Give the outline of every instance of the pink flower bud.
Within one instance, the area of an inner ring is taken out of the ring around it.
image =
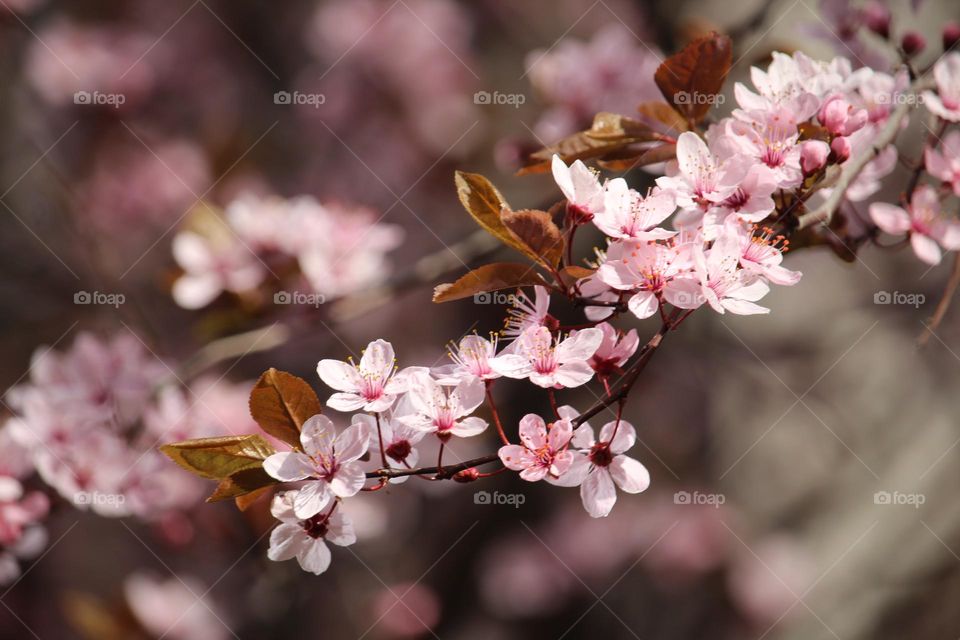
[[[916,32],[906,32],[901,41],[901,47],[906,56],[911,57],[919,53],[924,50],[926,46],[926,42],[922,35]]]
[[[830,151],[830,147],[826,142],[819,140],[806,140],[801,145],[801,165],[804,175],[809,176],[816,172],[826,164]]]
[[[479,472],[475,466],[458,472],[453,477],[453,481],[461,483],[468,483],[477,480],[479,476]]]
[[[835,137],[830,146],[834,158],[837,163],[845,162],[850,157],[851,151],[851,147],[848,137]]]
[[[839,95],[834,95],[827,99],[822,106],[818,114],[818,119],[831,133],[837,136],[847,136],[863,127],[868,120],[867,110],[854,108],[846,99]]]
[[[944,28],[942,33],[943,45],[944,51],[948,51],[954,47],[960,39],[960,23],[954,22],[949,22]]]
[[[862,13],[863,20],[868,29],[885,39],[889,38],[890,32],[891,14],[888,8],[879,2],[874,1],[870,1],[863,6]]]

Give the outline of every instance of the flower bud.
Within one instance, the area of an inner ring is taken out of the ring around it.
[[[831,152],[837,164],[842,163],[849,159],[851,152],[851,147],[848,137],[835,137],[830,146]]]
[[[926,43],[922,35],[916,32],[906,32],[901,41],[901,48],[907,57],[912,57],[925,49]]]
[[[942,32],[943,46],[944,51],[948,51],[954,47],[960,39],[960,23],[954,21],[947,23]]]
[[[830,147],[826,142],[819,140],[808,140],[801,143],[801,167],[805,176],[811,175],[826,165],[828,157],[830,153]]]
[[[458,472],[453,477],[453,481],[461,483],[467,483],[475,481],[479,478],[479,470],[475,467],[471,467]]]
[[[874,0],[867,3],[863,6],[862,13],[863,20],[867,28],[884,39],[888,39],[890,35],[891,14],[888,8],[879,2]]]
[[[840,95],[835,95],[828,98],[821,107],[817,117],[823,126],[836,136],[848,136],[863,127],[868,120],[868,114],[866,110],[856,108]]]

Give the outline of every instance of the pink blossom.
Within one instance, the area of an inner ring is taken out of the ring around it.
[[[673,304],[682,308],[696,308],[706,301],[718,313],[730,312],[742,315],[762,314],[769,313],[769,309],[753,304],[769,292],[769,287],[760,276],[745,269],[738,269],[742,254],[740,238],[735,230],[726,228],[707,252],[698,251],[696,255],[696,280],[688,278],[679,278],[674,282],[679,292],[675,294]]]
[[[924,104],[931,113],[950,122],[960,122],[960,52],[950,52],[939,59],[934,66],[933,73],[937,88],[937,92],[927,91],[923,92]]]
[[[893,235],[909,234],[912,248],[919,259],[931,265],[939,264],[942,257],[941,247],[946,250],[960,250],[960,223],[942,212],[939,199],[934,189],[926,184],[915,189],[907,210],[892,204],[879,202],[870,205],[870,215],[875,224],[884,231]]]
[[[335,497],[349,497],[355,495],[365,483],[365,474],[361,465],[355,461],[366,453],[369,445],[367,431],[362,424],[353,424],[338,435],[331,420],[324,415],[317,415],[308,419],[303,425],[300,436],[303,453],[297,451],[275,453],[264,460],[263,467],[267,474],[280,481],[287,482],[311,479],[296,495],[294,510],[301,519],[309,518],[317,514]]]
[[[353,363],[352,358],[347,362],[330,359],[321,360],[317,366],[318,375],[325,384],[338,391],[327,400],[327,405],[336,410],[348,412],[360,409],[370,412],[379,412],[387,410],[393,403],[398,395],[406,390],[406,386],[403,373],[395,375],[395,355],[391,343],[380,339],[368,344],[362,355],[359,365]]]
[[[594,224],[609,237],[624,239],[647,240],[665,239],[674,236],[676,232],[657,227],[672,214],[676,208],[676,201],[671,193],[657,189],[644,198],[636,191],[628,187],[625,179],[617,178],[606,182],[603,208],[593,218]]]
[[[681,257],[674,246],[658,243],[623,243],[622,259],[616,260],[607,260],[598,271],[598,277],[604,282],[615,289],[634,292],[627,302],[628,309],[640,319],[648,318],[657,312],[663,298],[672,303],[677,293],[683,294],[685,289],[677,289],[674,283],[677,276],[686,272],[689,265]]]
[[[600,330],[593,328],[585,329],[563,340],[555,340],[547,327],[529,327],[517,341],[517,348],[514,353],[503,354],[492,359],[490,363],[492,368],[507,377],[519,379],[528,378],[536,385],[547,388],[575,387],[584,384],[592,378],[594,373],[588,361],[599,347],[603,337]]]
[[[487,422],[479,417],[467,417],[483,402],[485,395],[485,384],[480,378],[463,378],[451,389],[440,384],[428,374],[420,372],[411,377],[410,389],[408,395],[414,413],[398,418],[400,422],[414,429],[427,433],[434,433],[444,442],[452,436],[467,437],[476,435],[486,430]]]
[[[0,584],[8,584],[17,578],[20,572],[17,560],[35,557],[46,546],[47,538],[45,530],[38,522],[48,514],[49,502],[45,494],[36,491],[25,493],[20,482],[12,476],[0,475]]]
[[[585,423],[576,428],[570,445],[575,448],[574,459],[566,473],[552,483],[562,486],[580,486],[581,499],[584,507],[590,516],[595,518],[608,516],[616,501],[616,486],[627,493],[640,493],[650,485],[649,472],[640,462],[623,454],[636,443],[636,433],[634,427],[624,420],[608,422],[601,430],[599,441],[595,440],[593,429]]]
[[[507,339],[517,339],[527,328],[545,326],[549,327],[556,322],[549,313],[550,297],[548,290],[541,286],[534,286],[535,296],[532,302],[523,290],[518,289],[512,300],[511,306],[507,311],[508,316],[502,334]]]
[[[123,592],[128,606],[138,622],[154,637],[168,637],[172,640],[224,640],[232,635],[230,630],[222,620],[225,615],[209,600],[207,586],[192,576],[180,575],[163,580],[141,573],[134,573],[123,582]]]
[[[856,108],[842,94],[834,94],[826,99],[821,106],[818,115],[818,119],[823,126],[835,136],[848,136],[863,127],[868,122],[868,114],[866,110]]]
[[[462,338],[459,343],[448,350],[448,355],[454,364],[437,367],[434,371],[443,382],[454,384],[462,377],[473,377],[485,380],[490,380],[500,377],[499,373],[495,372],[490,365],[489,360],[495,356],[498,343],[498,336],[494,333],[489,340],[478,335],[474,334]]]
[[[308,518],[298,515],[296,505],[301,502],[299,492],[294,490],[285,492],[274,497],[271,507],[271,514],[282,522],[271,532],[268,558],[274,561],[282,561],[296,558],[302,569],[316,575],[322,574],[330,566],[331,554],[326,542],[341,546],[348,546],[357,541],[352,522],[336,505],[326,513],[316,513]]]
[[[224,291],[239,293],[255,289],[265,278],[265,268],[250,248],[228,235],[214,239],[205,237],[191,231],[180,231],[173,239],[173,254],[184,273],[174,284],[172,293],[175,301],[184,308],[197,309],[208,304]]]
[[[826,165],[830,150],[830,146],[825,142],[821,140],[807,140],[800,144],[801,154],[801,168],[805,176],[811,175]]]
[[[597,174],[592,171],[580,160],[576,160],[568,167],[558,155],[554,155],[552,161],[552,171],[554,179],[567,201],[567,208],[573,219],[579,222],[587,222],[604,209],[604,187],[600,185]]]
[[[745,175],[747,168],[734,161],[722,162],[713,154],[706,144],[695,132],[684,132],[679,136],[677,144],[677,161],[676,170],[672,175],[668,171],[668,176],[657,178],[657,186],[675,196],[677,206],[687,210],[706,210],[709,206],[722,202],[733,194]]]
[[[743,222],[759,222],[768,217],[775,207],[772,195],[778,188],[776,174],[763,164],[754,164],[747,172],[742,181],[733,193],[723,201],[710,208],[706,213],[703,221],[705,238],[713,240],[721,225],[731,216]]]
[[[946,135],[942,143],[942,152],[932,147],[927,147],[924,152],[925,166],[931,175],[948,184],[952,187],[954,194],[960,196],[960,131],[954,130]]]
[[[800,166],[800,149],[798,145],[799,134],[798,125],[800,121],[796,113],[782,106],[766,110],[734,110],[734,118],[727,120],[722,129],[725,134],[722,139],[723,144],[735,151],[735,158],[751,158],[772,170],[777,184],[781,188],[793,188],[802,182],[802,172]]]
[[[589,363],[596,373],[601,376],[608,376],[618,372],[620,368],[636,351],[639,345],[639,338],[635,328],[626,333],[622,333],[607,322],[599,323],[596,328],[602,332],[603,338],[598,349],[590,359]]]
[[[414,411],[406,408],[407,402],[402,401],[391,415],[381,414],[379,418],[379,431],[377,417],[366,414],[358,414],[353,417],[353,423],[362,425],[367,434],[370,447],[379,449],[382,441],[383,451],[391,468],[405,469],[414,468],[419,460],[419,453],[415,446],[425,437],[426,432],[409,426],[401,421],[399,417],[408,415]],[[408,475],[391,479],[391,482],[400,483],[408,479]]]
[[[740,266],[747,272],[762,276],[774,284],[789,286],[798,283],[802,275],[799,271],[789,270],[781,266],[783,259],[783,254],[790,242],[781,235],[773,236],[774,232],[768,228],[759,229],[736,226],[732,228],[740,239],[741,247]]]
[[[542,418],[535,414],[528,414],[521,419],[519,427],[520,445],[507,445],[500,448],[498,454],[504,465],[511,470],[520,471],[520,478],[531,482],[540,480],[555,481],[570,468],[574,457],[566,448],[572,436],[572,428],[569,421],[561,419],[547,426]]]

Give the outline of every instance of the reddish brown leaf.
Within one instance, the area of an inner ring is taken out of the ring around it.
[[[629,155],[625,154],[621,157],[614,156],[597,162],[603,168],[613,171],[624,172],[636,168],[667,161],[676,158],[676,145],[672,143],[668,143],[649,148],[638,154]]]
[[[660,65],[655,74],[655,82],[667,101],[692,124],[702,121],[716,101],[716,97],[720,92],[732,62],[732,46],[730,37],[714,34],[695,40]]]
[[[524,253],[549,267],[555,267],[560,260],[564,247],[564,238],[548,212],[537,210],[528,210],[512,211],[508,209],[503,212],[501,217],[505,225],[526,249]]]
[[[440,284],[434,289],[433,301],[438,303],[461,299],[475,295],[503,289],[530,285],[545,284],[530,265],[519,263],[495,263],[482,266],[469,272],[453,283]]]
[[[675,137],[681,133],[689,130],[689,124],[681,114],[675,110],[673,106],[665,102],[658,102],[647,102],[643,103],[638,106],[638,112],[644,117],[654,123],[662,125],[664,133],[670,134]]]
[[[299,433],[303,424],[308,418],[321,412],[321,404],[316,394],[306,381],[294,375],[272,368],[262,374],[250,395],[249,406],[252,417],[265,432],[287,443],[296,448],[300,447]]]

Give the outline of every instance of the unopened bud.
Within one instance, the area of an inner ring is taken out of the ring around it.
[[[826,142],[819,140],[808,140],[801,143],[801,165],[804,175],[808,176],[811,175],[826,165],[828,157],[830,153],[830,147]]]
[[[954,47],[960,39],[960,23],[954,22],[949,22],[944,28],[942,33],[943,45],[944,51],[948,51]]]
[[[836,136],[848,136],[863,127],[868,122],[868,113],[863,109],[857,109],[841,95],[833,95],[825,101],[818,112],[818,118],[823,126]]]
[[[471,467],[458,472],[454,474],[453,478],[454,482],[467,483],[475,481],[479,478],[479,472],[477,468]]]
[[[838,164],[846,161],[850,157],[851,151],[851,146],[848,138],[844,137],[837,137],[832,142],[830,146],[833,157]]]
[[[912,31],[906,33],[901,40],[901,48],[906,56],[911,57],[923,51],[926,46],[925,40],[921,34]]]
[[[862,14],[864,22],[868,29],[885,39],[889,38],[890,34],[891,14],[888,8],[879,2],[874,0],[865,4],[862,10]]]

